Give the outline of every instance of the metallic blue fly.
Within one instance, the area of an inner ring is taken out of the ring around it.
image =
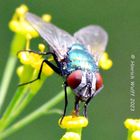
[[[101,76],[99,72],[98,65],[99,60],[101,56],[105,50],[107,44],[108,36],[104,29],[99,26],[93,25],[88,26],[83,28],[76,32],[73,36],[61,29],[50,23],[45,23],[42,19],[35,15],[30,13],[27,13],[25,17],[26,19],[31,25],[40,35],[44,40],[48,43],[50,51],[48,52],[34,52],[43,55],[52,55],[56,63],[56,65],[53,64],[46,59],[44,59],[41,65],[39,73],[37,78],[32,81],[25,83],[19,85],[23,85],[31,83],[39,79],[41,75],[42,69],[44,63],[48,64],[55,72],[66,79],[64,83],[65,99],[65,103],[64,112],[62,118],[62,120],[65,115],[68,102],[67,95],[67,86],[71,87],[73,90],[75,94],[75,105],[74,109],[77,116],[79,113],[79,103],[80,101],[84,102],[84,116],[87,116],[87,107],[92,98],[102,89],[103,85],[102,77]],[[33,52],[35,51],[31,51],[29,52]]]

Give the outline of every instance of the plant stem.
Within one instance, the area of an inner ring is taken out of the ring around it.
[[[20,100],[24,100],[20,102],[22,103],[19,103],[19,106],[15,106],[14,109],[6,120],[3,121],[5,121],[2,127],[3,130],[8,126],[11,124],[11,121],[12,123],[23,110],[26,106],[31,100],[33,97],[33,95],[32,94],[28,94],[27,92],[26,97],[21,98]]]
[[[128,131],[128,135],[127,140],[131,140],[131,138],[133,131],[129,130]]]
[[[48,102],[43,105],[33,112],[25,117],[21,120],[17,122],[10,127],[4,131],[0,133],[0,139],[6,138],[8,136],[16,131],[20,129],[31,122],[38,118],[47,113],[48,110],[49,112],[49,108],[50,109],[62,100],[64,99],[64,91],[60,91],[62,92],[58,93],[58,95],[57,95]],[[68,94],[70,94],[70,89],[68,89]]]
[[[18,88],[18,89],[15,94],[15,95],[12,99],[12,100],[4,113],[3,117],[2,118],[4,121],[8,116],[9,118],[9,116],[15,108],[20,100],[24,95],[24,93],[28,90],[23,88]]]
[[[16,64],[16,60],[17,60],[14,56],[10,56],[8,59],[4,72],[4,74],[1,82],[0,93],[0,112],[1,110],[6,96],[6,92],[7,92],[10,81],[14,70]]]
[[[12,100],[8,106],[2,117],[0,121],[1,121],[0,130],[0,131],[4,129],[8,121],[6,120],[9,120],[10,116],[12,116],[12,114],[15,110],[16,112],[16,108],[19,103],[24,95],[24,93],[28,90],[23,88],[18,88],[18,89],[15,94],[13,98],[12,99]]]
[[[6,95],[9,85],[10,82],[15,68],[17,59],[16,54],[19,50],[23,49],[23,48],[25,44],[25,37],[23,37],[23,36],[19,34],[15,34],[11,43],[11,49],[7,62],[4,72],[3,77],[1,82],[0,91],[0,111],[1,111]]]
[[[10,125],[24,109],[35,95],[36,95],[37,92],[40,88],[44,82],[46,78],[47,77],[42,77],[42,79],[36,82],[31,85],[29,85],[18,87],[17,91],[16,91],[14,96],[11,101],[3,115],[0,121],[1,122],[0,127],[0,131],[4,131],[4,129]],[[28,71],[30,75],[29,69],[31,68],[27,67],[26,68],[25,70],[29,70]],[[27,80],[29,77],[31,76],[27,77]],[[26,71],[25,72],[26,74]],[[24,77],[25,79],[25,76]]]

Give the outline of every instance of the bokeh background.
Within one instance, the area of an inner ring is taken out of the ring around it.
[[[97,24],[103,26],[109,35],[109,41],[107,51],[113,61],[113,67],[108,71],[101,71],[104,79],[104,88],[101,92],[90,104],[88,112],[89,118],[89,125],[83,132],[83,140],[126,140],[127,135],[127,131],[124,127],[123,123],[126,118],[131,117],[137,118],[140,117],[140,97],[139,93],[140,87],[139,88],[140,82],[139,77],[140,65],[139,66],[140,55],[140,1],[138,0],[133,1],[129,0],[77,0],[35,0],[31,1],[23,0],[24,1],[16,0],[7,0],[3,1],[0,1],[0,77],[1,79],[9,52],[9,48],[13,35],[13,34],[8,28],[8,23],[16,7],[22,4],[26,4],[29,8],[31,12],[41,15],[44,13],[49,13],[53,16],[52,22],[58,26],[66,30],[71,33],[73,33],[82,27],[91,24]],[[51,115],[44,116],[35,121],[12,135],[5,140],[58,140],[64,132],[64,130],[60,129],[57,122],[60,117],[59,113]],[[62,78],[55,74],[47,80],[41,90],[27,107],[20,117],[18,119],[32,111],[50,99],[62,89]],[[131,55],[135,54],[135,104],[135,112],[130,112],[130,73]],[[8,95],[6,98],[6,102],[4,107],[6,107],[16,88],[18,81],[16,74],[14,74],[12,78],[12,82],[8,91]],[[72,94],[69,98],[68,114],[71,112],[74,100]],[[56,107],[62,109],[63,109],[64,103],[62,102]]]

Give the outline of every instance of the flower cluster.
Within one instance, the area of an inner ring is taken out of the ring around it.
[[[9,23],[9,27],[14,33],[22,35],[25,39],[25,51],[18,50],[16,48],[16,54],[18,52],[18,53],[18,57],[20,61],[23,65],[21,66],[17,69],[17,73],[20,79],[20,82],[28,82],[29,78],[25,78],[25,75],[29,75],[26,77],[32,77],[32,79],[37,77],[37,74],[35,74],[36,76],[36,77],[31,74],[31,73],[37,73],[39,71],[41,64],[43,60],[43,57],[40,55],[36,53],[32,52],[28,52],[29,49],[30,51],[30,42],[32,38],[35,38],[39,36],[39,35],[30,24],[26,21],[25,16],[25,15],[28,11],[28,7],[25,5],[21,5],[20,7],[16,8],[15,12],[10,22]],[[46,76],[50,76],[53,72],[51,68],[47,65],[45,64],[43,65],[43,69],[42,71]],[[50,22],[51,18],[52,17],[48,14],[44,14],[42,17],[45,22]],[[43,44],[39,44],[38,47],[40,52],[41,52],[45,51],[45,47]],[[30,73],[30,74],[26,74],[29,73]]]
[[[27,6],[23,4],[24,5],[22,5],[16,9],[16,10],[10,22],[9,23],[9,28],[14,32],[24,35],[27,39],[34,38],[39,36],[38,34],[31,25],[27,22],[25,18],[25,14],[28,12],[28,8]],[[51,15],[47,14],[44,14],[42,17],[43,20],[47,22],[50,22],[51,20]]]
[[[9,23],[9,27],[12,31],[23,35],[27,38],[31,38],[38,37],[38,33],[32,28],[32,25],[31,27],[27,21],[26,22],[24,15],[25,17],[25,15],[28,11],[28,7],[25,5],[21,5],[21,6],[17,8],[10,22]]]
[[[59,121],[59,123],[58,121],[60,127],[67,130],[66,131],[66,132],[61,139],[62,140],[81,140],[81,136],[82,128],[87,126],[88,125],[88,121],[85,117],[81,116],[65,116],[61,123],[60,124],[61,118]]]
[[[129,140],[140,140],[140,119],[126,119],[126,121],[124,123],[125,127],[128,129],[129,135],[128,134]]]
[[[0,122],[0,139],[3,139],[16,130],[20,128],[25,124],[29,123],[29,120],[26,120],[26,117],[23,119],[27,121],[25,121],[19,125],[19,123],[17,122],[18,125],[14,124],[14,120],[16,123],[16,119],[22,112],[30,102],[34,96],[38,93],[38,91],[42,86],[47,77],[53,74],[53,71],[48,65],[44,64],[43,67],[40,80],[37,79],[40,68],[41,65],[43,61],[43,56],[39,55],[45,51],[45,45],[41,44],[38,45],[38,49],[40,49],[36,52],[30,50],[30,43],[32,39],[38,37],[39,35],[26,20],[25,16],[28,11],[28,7],[25,5],[21,5],[20,7],[16,8],[15,12],[10,22],[9,23],[9,27],[14,33],[14,35],[11,43],[10,52],[2,80],[2,84],[0,90],[0,111],[3,106],[6,95],[8,90],[9,84],[11,80],[12,75],[16,66],[17,59],[17,55],[22,65],[17,68],[17,73],[19,77],[19,80],[22,85],[27,85],[25,86],[19,86],[13,95],[10,102],[5,110],[1,115]],[[48,104],[46,103],[43,108],[43,111],[41,107],[40,106],[39,113],[37,109],[36,111],[37,113],[44,114],[48,107]],[[47,14],[46,14],[42,17],[45,22],[50,22],[51,18],[51,16]],[[31,114],[32,117],[30,118],[32,121],[35,116]],[[27,83],[33,83],[29,85],[24,84]],[[48,59],[48,61],[52,61],[52,59]],[[58,102],[56,102],[52,105],[54,105]],[[32,82],[32,81],[36,81],[37,82]]]
[[[20,61],[23,65],[29,65],[33,68],[37,70],[39,70],[42,62],[43,60],[42,56],[36,53],[32,52],[24,51],[22,51],[18,53],[18,57]],[[42,72],[47,76],[48,76],[52,75],[53,71],[47,64],[44,64],[43,67]],[[44,44],[39,44],[38,47],[41,53],[42,52],[43,52],[45,48]]]
[[[113,64],[112,60],[110,59],[108,54],[109,53],[105,52],[104,53],[101,57],[99,62],[99,66],[104,70],[107,70],[111,68]]]

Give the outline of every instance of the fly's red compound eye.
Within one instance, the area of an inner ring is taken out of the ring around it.
[[[96,73],[96,90],[97,90],[102,87],[103,83],[103,80],[101,75],[99,74],[101,73]]]
[[[81,82],[82,78],[82,74],[81,70],[77,70],[73,72],[67,77],[67,82],[68,86],[69,86],[73,89],[75,89]]]

